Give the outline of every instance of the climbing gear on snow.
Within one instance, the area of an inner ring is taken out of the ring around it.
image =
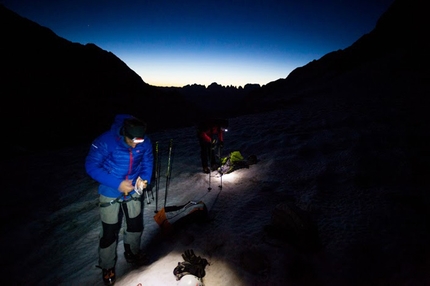
[[[193,250],[190,249],[185,251],[182,255],[185,261],[183,262],[178,262],[178,264],[175,268],[173,272],[176,277],[176,280],[181,280],[185,276],[190,274],[202,279],[205,275],[205,267],[210,264],[206,259],[196,255]]]

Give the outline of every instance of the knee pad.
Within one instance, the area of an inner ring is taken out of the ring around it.
[[[143,230],[143,214],[140,209],[140,203],[139,206],[138,214],[136,217],[130,218],[130,214],[128,205],[127,204],[123,204],[123,210],[125,215],[127,227],[127,231],[130,232],[142,232]],[[136,207],[134,204],[134,209],[133,209],[136,214]]]
[[[142,214],[134,218],[129,218],[127,221],[127,231],[130,232],[142,232],[143,230],[143,218]]]
[[[106,248],[116,242],[118,235],[119,227],[120,223],[112,224],[107,224],[102,222],[103,231],[103,235],[100,239],[100,248]]]

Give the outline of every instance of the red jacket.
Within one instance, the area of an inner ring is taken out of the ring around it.
[[[218,139],[219,142],[223,142],[223,132],[220,126],[214,126],[212,127],[200,132],[200,139],[204,141],[204,142],[211,143],[213,139]]]

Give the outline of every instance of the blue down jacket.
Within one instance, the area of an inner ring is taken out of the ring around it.
[[[150,184],[153,170],[153,157],[152,144],[149,138],[145,135],[144,142],[137,144],[135,148],[132,148],[126,144],[123,137],[120,132],[124,119],[132,116],[125,114],[118,114],[115,118],[110,130],[102,134],[93,141],[86,159],[85,164],[86,171],[92,178],[100,183],[98,190],[99,194],[113,198],[117,198],[123,194],[118,189],[121,182],[126,179],[132,180],[133,186],[139,176]],[[128,194],[129,196],[135,192],[134,191]]]

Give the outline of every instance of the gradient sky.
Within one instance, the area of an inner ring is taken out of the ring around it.
[[[183,86],[196,83],[207,86],[214,82],[226,86],[243,86],[249,82],[263,85],[281,78],[286,78],[291,71],[321,57],[330,52],[348,47],[363,35],[371,31],[379,18],[395,0],[297,0],[271,1],[219,0],[215,1],[163,0],[150,1],[146,0],[0,0],[1,4],[20,15],[50,29],[59,36],[73,42],[84,44],[93,43],[105,50],[113,53],[123,61],[147,83],[156,86]]]

